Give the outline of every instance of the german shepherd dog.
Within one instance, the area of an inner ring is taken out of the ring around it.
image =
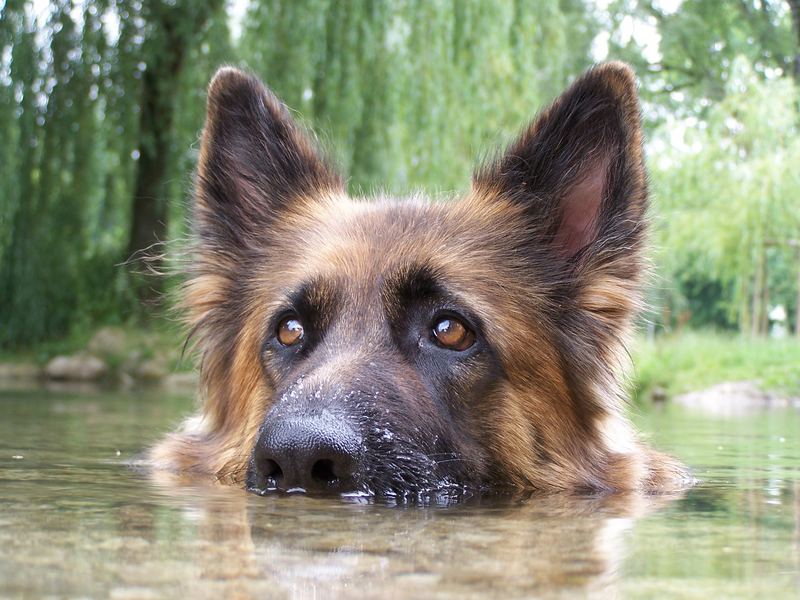
[[[610,63],[592,68],[543,111],[501,155],[475,171],[469,193],[446,203],[419,198],[359,200],[348,198],[342,178],[329,166],[280,101],[255,77],[233,68],[222,68],[211,81],[197,174],[193,224],[196,244],[183,302],[201,363],[202,411],[150,452],[153,467],[209,477],[258,492],[330,492],[406,498],[456,490],[519,489],[600,493],[614,491],[670,492],[686,485],[688,476],[681,464],[641,443],[623,413],[625,342],[641,300],[647,197],[640,117],[634,73],[626,64]]]

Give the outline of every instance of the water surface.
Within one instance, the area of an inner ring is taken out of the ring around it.
[[[155,482],[125,465],[139,452],[191,410],[191,397],[152,393],[0,391],[0,598],[156,598],[181,596],[195,598],[563,598],[574,597],[797,598],[800,588],[800,411],[777,410],[724,419],[695,414],[674,406],[637,415],[636,420],[658,446],[690,463],[702,483],[679,498],[612,497],[608,498],[535,497],[513,501],[479,500],[451,506],[393,507],[302,497],[258,497],[234,489]]]

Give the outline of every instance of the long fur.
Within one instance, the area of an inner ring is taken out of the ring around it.
[[[647,216],[647,187],[635,77],[627,65],[611,63],[596,67],[577,80],[495,160],[477,169],[470,193],[449,203],[431,202],[421,198],[357,200],[346,197],[343,184],[281,104],[256,78],[234,69],[222,68],[210,85],[195,197],[195,260],[184,291],[183,307],[201,358],[203,404],[200,413],[150,452],[155,468],[192,473],[242,486],[259,436],[279,415],[332,411],[360,431],[366,448],[361,477],[369,489],[434,488],[443,483],[478,487],[509,486],[548,490],[672,490],[690,481],[682,464],[642,444],[624,414],[625,345],[641,300]],[[423,359],[407,337],[427,305],[461,307],[479,330],[480,348],[467,358]],[[280,360],[264,352],[275,314],[299,297],[319,315],[318,339],[301,358]]]

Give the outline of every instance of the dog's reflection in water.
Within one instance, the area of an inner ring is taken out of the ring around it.
[[[202,569],[197,580],[189,583],[201,596],[213,592],[240,598],[286,597],[291,598],[366,597],[410,598],[494,596],[499,597],[547,597],[574,593],[590,597],[609,597],[617,587],[621,563],[626,555],[626,540],[637,519],[672,501],[677,496],[649,496],[641,494],[619,494],[593,498],[559,495],[506,498],[473,498],[443,505],[389,507],[339,499],[280,495],[259,497],[226,487],[177,486],[162,479],[159,484],[170,504],[179,506],[186,518],[196,523],[196,563]]]

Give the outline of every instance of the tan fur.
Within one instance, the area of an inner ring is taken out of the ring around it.
[[[424,264],[445,279],[453,292],[485,322],[485,337],[498,352],[507,380],[479,405],[461,406],[498,479],[505,485],[550,490],[636,490],[659,491],[680,488],[690,480],[679,463],[642,445],[623,413],[621,377],[626,363],[624,345],[640,302],[641,266],[631,275],[631,264],[640,264],[640,250],[611,258],[605,248],[580,256],[573,275],[580,284],[574,297],[556,301],[556,283],[542,277],[534,290],[519,274],[529,269],[528,258],[514,249],[525,247],[531,234],[527,209],[483,172],[463,198],[437,204],[416,197],[401,201],[379,198],[371,202],[352,200],[331,180],[312,192],[304,188],[283,207],[279,216],[269,215],[270,258],[241,265],[242,258],[214,247],[198,247],[198,259],[185,290],[184,308],[201,356],[202,414],[153,449],[150,458],[158,468],[204,475],[241,486],[259,428],[275,399],[262,370],[260,350],[267,318],[280,307],[281,291],[313,278],[340,281],[347,299],[343,323],[355,331],[352,335],[340,323],[340,348],[320,349],[320,363],[311,382],[324,381],[369,360],[369,345],[382,343],[380,285],[385,278],[416,264]],[[591,381],[578,381],[580,392],[570,387],[571,363],[554,336],[564,335],[538,315],[555,315],[568,309],[598,332],[596,355],[585,369]],[[627,119],[639,118],[633,75],[628,67],[615,63],[597,69],[618,100]],[[211,85],[208,120],[200,158],[200,181],[212,180],[210,151],[219,111],[217,96],[240,75],[223,74]],[[637,122],[626,123],[630,160],[641,163],[641,133]],[[213,224],[215,216],[201,186],[196,217],[201,224]],[[250,206],[262,193],[248,181],[231,190]],[[292,133],[304,160],[315,160],[311,146],[299,132]],[[551,108],[519,140],[520,148],[539,131]],[[579,216],[575,222],[579,236],[597,223]],[[630,186],[644,189],[644,171],[634,170]],[[258,248],[258,240],[251,231],[241,237],[246,248]],[[573,194],[596,193],[597,182],[596,177]],[[627,209],[631,219],[644,210],[635,198]],[[419,385],[410,369],[404,377],[409,386]],[[317,166],[313,177],[327,181]]]
[[[390,255],[381,254],[378,247],[390,240],[391,232],[368,236],[368,227],[355,231],[348,225],[359,224],[375,207],[341,197],[305,201],[305,216],[296,215],[285,226],[308,241],[307,251],[297,261],[288,260],[282,270],[256,274],[259,288],[267,292],[276,280],[291,281],[307,275],[334,272],[343,277],[369,282],[401,263],[436,256],[436,264],[464,294],[490,325],[489,335],[495,337],[516,386],[509,386],[496,400],[489,443],[497,461],[506,464],[509,479],[517,485],[551,489],[591,488],[598,480],[609,480],[609,473],[617,473],[612,484],[615,489],[638,489],[643,485],[663,486],[662,477],[674,478],[675,472],[648,463],[648,457],[664,462],[660,455],[643,453],[637,441],[628,456],[612,454],[597,462],[596,457],[608,454],[598,430],[585,432],[562,407],[570,404],[555,354],[542,333],[522,327],[525,322],[512,303],[504,306],[502,297],[513,298],[530,293],[517,288],[511,276],[515,267],[490,255],[466,235],[479,230],[489,238],[501,215],[504,228],[515,216],[515,208],[495,199],[488,206],[472,195],[445,209],[452,219],[444,223],[445,206],[420,205],[427,217],[431,211],[442,227],[428,229],[423,239],[415,238],[412,247],[397,240],[398,250]],[[258,361],[258,327],[264,321],[260,312],[254,310],[241,331],[232,367],[225,373],[217,373],[213,348],[205,357],[203,384],[206,391],[205,415],[217,433],[206,438],[213,451],[205,456],[187,459],[195,467],[237,484],[241,482],[253,439],[269,403],[269,389],[264,386]],[[616,321],[628,313],[637,296],[610,278],[598,280],[583,292],[581,306],[604,320]],[[194,325],[214,307],[216,281],[205,275],[186,287]],[[607,408],[602,418],[613,420],[616,428],[635,440],[630,424],[617,412],[617,397],[597,397],[597,403]],[[184,440],[176,447],[160,449],[157,454],[185,460],[193,442]],[[547,448],[553,461],[542,465],[536,454],[536,448]],[[482,271],[463,257],[472,254],[485,261]],[[536,415],[536,434],[529,429],[528,415]],[[332,362],[324,367],[335,373],[342,366]],[[503,281],[501,289],[487,283],[493,280]],[[170,466],[185,470],[185,463]],[[472,270],[464,271],[465,264],[473,265]]]

